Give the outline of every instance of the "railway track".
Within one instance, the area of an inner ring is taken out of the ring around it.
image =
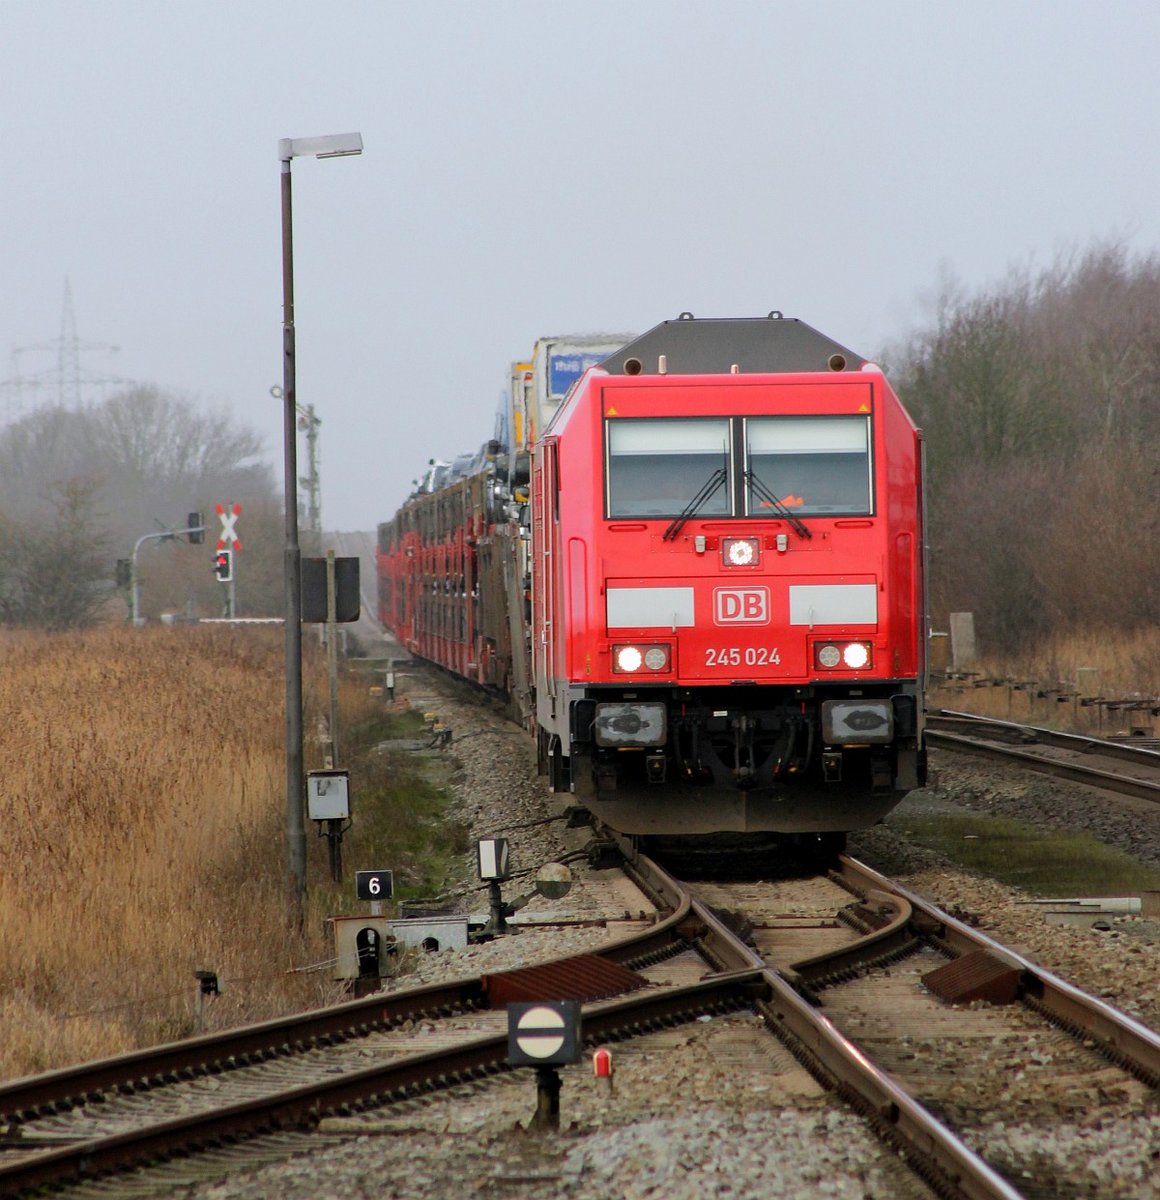
[[[1126,742],[1095,738],[975,716],[966,713],[944,710],[927,715],[927,739],[931,745],[1014,764],[1044,774],[1160,804],[1160,751]]]
[[[0,1161],[0,1193],[15,1195],[93,1178],[248,1138],[277,1139],[282,1131],[318,1129],[319,1123],[488,1078],[506,1071],[506,998],[584,998],[584,1036],[589,1043],[611,1042],[720,1013],[754,1013],[816,1078],[847,1101],[941,1195],[985,1198],[1068,1193],[1019,1190],[1020,1178],[1060,1183],[1042,1163],[980,1157],[987,1133],[971,1127],[969,1105],[932,1085],[954,1044],[961,1073],[974,1070],[964,1048],[995,1039],[999,1014],[1007,1014],[1008,1065],[1026,1071],[1032,1063],[1020,1050],[1030,1020],[1046,1021],[1081,1060],[1092,1091],[1137,1092],[1145,1105],[1160,1079],[1160,1038],[849,857],[826,876],[785,885],[812,891],[807,905],[788,903],[785,887],[736,883],[684,885],[642,856],[629,863],[635,879],[664,914],[653,926],[587,955],[529,969],[367,998],[331,1009],[20,1081],[0,1088],[6,1147]],[[921,1053],[889,1014],[902,1011],[901,987],[908,990],[911,1018],[946,1027]],[[941,1007],[927,995],[925,1016],[912,1015],[924,992],[933,988],[952,1001],[983,994],[1000,1003],[984,1010]],[[886,1000],[867,998],[884,987]]]
[[[865,866],[844,858],[831,878],[870,900],[851,911],[852,919],[884,897],[892,914],[911,906],[907,919],[896,916],[882,932],[876,963],[867,971],[855,943],[848,965],[839,946],[800,960],[799,934],[788,933],[779,919],[763,921],[760,889],[729,883],[715,888],[717,903],[743,903],[755,923],[753,938],[757,950],[805,995],[814,997],[824,1015],[914,1101],[952,1128],[1002,1179],[1001,1186],[981,1179],[967,1180],[965,1194],[1046,1197],[1142,1195],[1141,1181],[1153,1179],[1150,1132],[1156,1106],[1158,1036],[958,919],[951,918],[906,889],[875,877]],[[1118,1126],[1129,1139],[1135,1129],[1148,1147],[1134,1164],[1135,1178],[1097,1174],[1088,1137],[1093,1128]],[[888,1109],[866,1105],[866,1092],[853,1102],[874,1119]],[[828,905],[817,890],[822,880],[807,881],[819,912]],[[861,1087],[834,1069],[843,1093]],[[930,1171],[926,1174],[942,1195],[948,1179]],[[913,1154],[914,1137],[907,1136],[905,1153]]]

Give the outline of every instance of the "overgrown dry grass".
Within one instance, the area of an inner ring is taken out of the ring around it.
[[[304,934],[289,928],[286,886],[283,644],[280,630],[107,628],[65,636],[0,631],[0,738],[4,765],[0,794],[0,826],[4,841],[0,892],[0,1077],[9,1077],[193,1033],[196,968],[211,967],[222,981],[223,994],[207,1006],[210,1028],[254,1020],[338,998],[329,972],[301,971],[331,956],[323,921],[334,895],[314,891]],[[357,722],[366,686],[346,685],[341,703]],[[324,851],[310,838],[311,879],[326,875]],[[325,684],[310,670],[309,691],[325,709]]]
[[[356,821],[345,845],[347,886],[326,882],[325,843],[308,831],[310,895],[305,931],[290,928],[286,890],[283,641],[278,629],[159,628],[137,630],[119,627],[62,636],[0,631],[0,737],[4,766],[0,792],[0,980],[0,1079],[194,1033],[195,969],[216,970],[224,991],[206,1006],[207,1028],[221,1028],[335,1000],[344,995],[327,970],[310,970],[333,954],[324,918],[353,908],[349,875],[356,866],[392,866],[405,893],[430,896],[448,884],[448,863],[464,851],[464,832],[446,819],[440,794],[407,762],[369,753],[351,764]],[[1160,640],[1157,636],[1074,638],[1031,652],[1018,662],[978,664],[983,676],[1074,687],[1079,667],[1093,668],[1103,696],[1160,695]],[[1065,727],[1095,727],[1095,712],[1002,685],[932,696],[936,704]],[[365,681],[345,677],[339,696],[345,761],[380,738],[381,705],[369,701]],[[306,730],[311,733],[328,707],[324,672],[307,647]],[[307,766],[321,765],[310,741]]]
[[[1160,630],[1126,634],[1113,632],[1070,635],[1032,648],[1014,660],[995,661],[984,658],[972,668],[980,682],[954,682],[931,693],[930,706],[956,708],[984,715],[1087,733],[1127,733],[1133,728],[1160,733],[1160,718],[1152,716],[1145,702],[1160,697]],[[1084,703],[1094,697],[1117,702],[1139,700],[1139,709]]]

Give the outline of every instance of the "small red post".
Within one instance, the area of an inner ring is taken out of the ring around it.
[[[593,1054],[593,1072],[598,1086],[603,1093],[611,1094],[613,1087],[613,1065],[611,1051],[606,1047],[600,1047]]]

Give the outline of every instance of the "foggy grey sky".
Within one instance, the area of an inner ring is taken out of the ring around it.
[[[1098,238],[1118,238],[1139,254],[1160,250],[1160,5],[1138,2],[821,2],[705,0],[309,3],[291,0],[0,0],[0,88],[4,111],[0,381],[55,370],[65,277],[70,280],[85,369],[161,386],[258,429],[281,480],[281,410],[268,389],[282,380],[278,139],[360,130],[366,147],[362,158],[294,161],[298,397],[321,416],[322,508],[326,528],[370,529],[394,513],[429,456],[452,458],[487,439],[509,362],[526,355],[539,335],[600,330],[639,332],[686,309],[700,316],[760,315],[776,307],[870,356],[927,320],[943,277],[974,287]],[[13,415],[16,389],[0,387],[0,419]],[[178,496],[164,521],[185,515],[187,498]],[[25,412],[39,394],[22,390]]]

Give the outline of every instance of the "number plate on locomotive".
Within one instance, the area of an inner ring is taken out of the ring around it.
[[[733,647],[708,647],[705,651],[705,666],[710,667],[765,666],[781,664],[778,647]]]

